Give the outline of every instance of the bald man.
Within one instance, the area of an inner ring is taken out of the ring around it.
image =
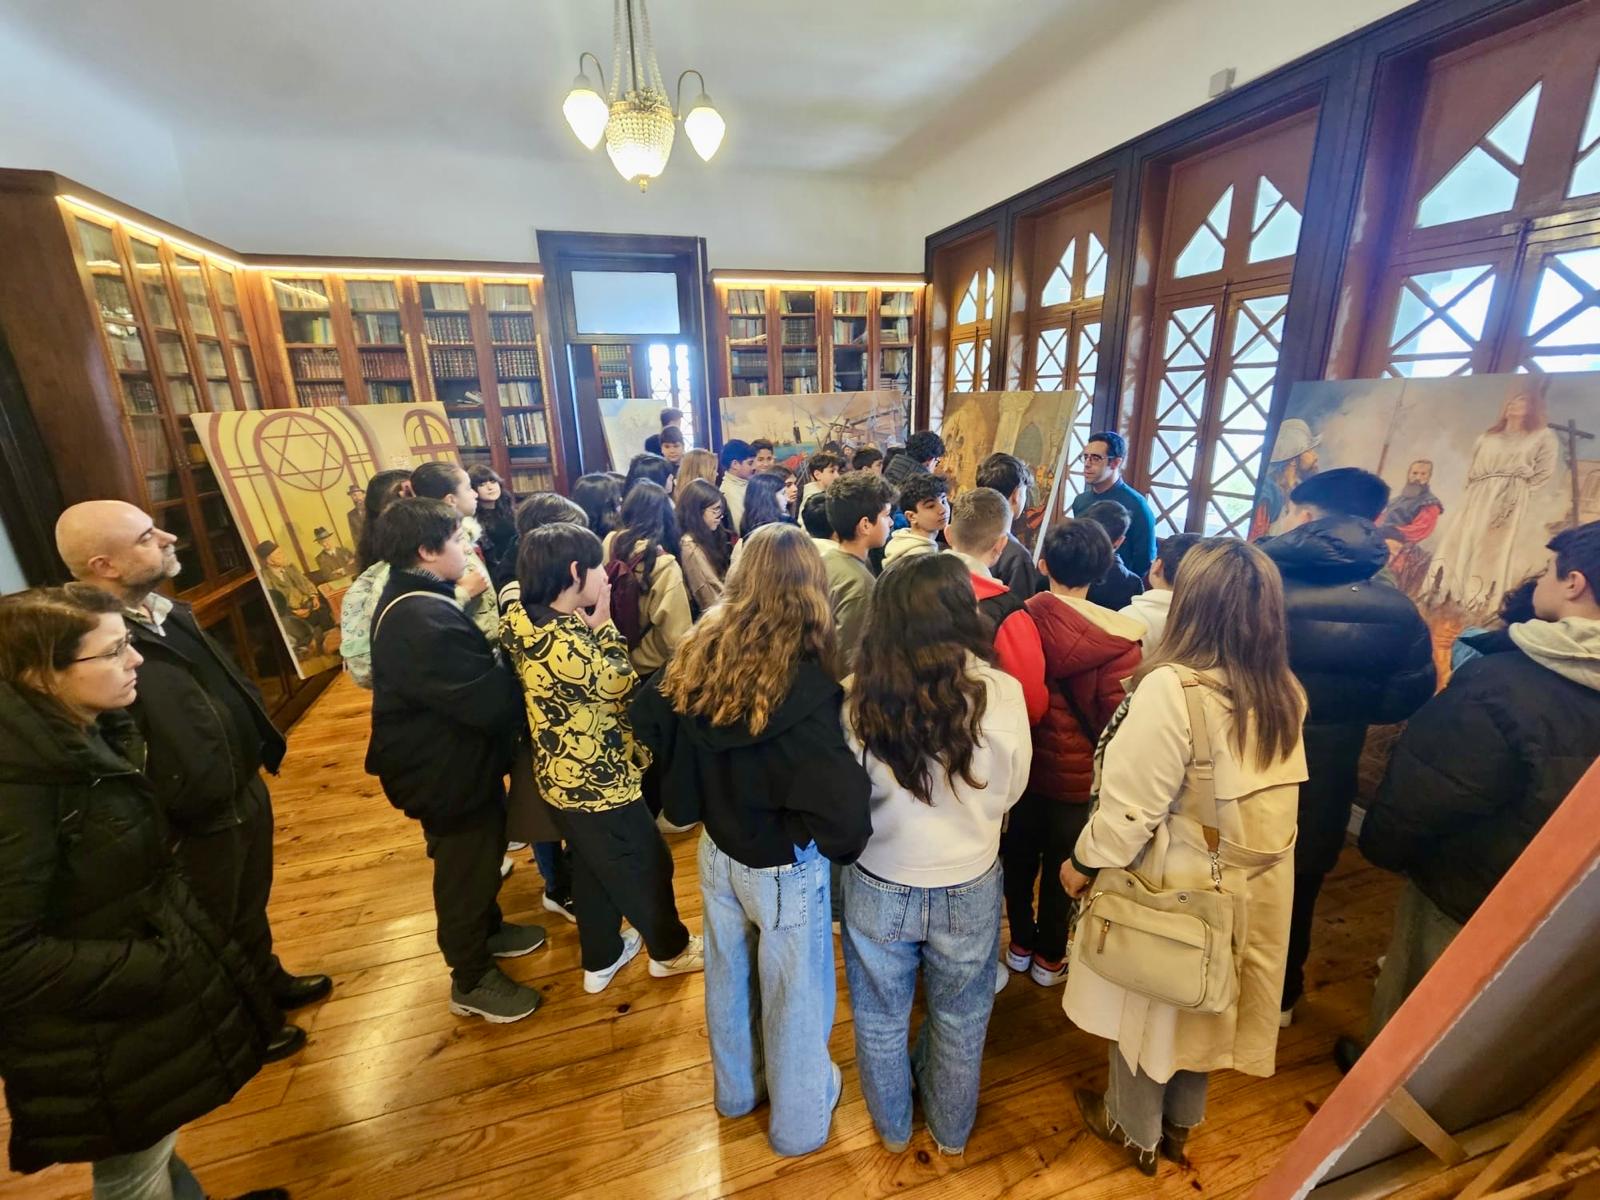
[[[272,881],[273,820],[270,797],[259,768],[277,772],[287,746],[263,706],[259,692],[197,623],[189,606],[155,590],[180,571],[175,538],[134,505],[111,500],[83,502],[66,509],[55,526],[58,551],[74,577],[121,599],[130,634],[144,659],[138,674],[138,697],[130,710],[148,743],[146,774],[178,840],[178,856],[194,890],[218,924],[238,942],[282,1010],[318,1001],[332,990],[328,975],[289,975],[273,953],[267,907]],[[287,1022],[268,1047],[268,1061],[294,1054],[306,1042],[303,1030]]]

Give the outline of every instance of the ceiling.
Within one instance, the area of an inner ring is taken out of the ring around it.
[[[9,21],[170,123],[180,142],[185,133],[425,144],[549,159],[582,152],[558,113],[583,49],[597,53],[610,77],[611,4],[602,0],[298,0],[0,0]],[[932,149],[925,134],[982,117],[1007,102],[1040,70],[1063,70],[1083,44],[1118,19],[1115,0],[806,0],[657,0],[651,10],[660,66],[670,89],[680,70],[698,67],[729,126],[723,156],[729,164],[886,177],[900,174]],[[1138,9],[1182,0],[1143,0]]]

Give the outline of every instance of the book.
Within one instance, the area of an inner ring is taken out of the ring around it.
[[[459,447],[488,447],[486,424],[484,418],[453,416],[449,418],[453,434]]]
[[[847,319],[833,320],[833,341],[835,345],[865,345],[867,340],[867,325],[865,320]]]
[[[764,315],[766,311],[766,299],[764,290],[735,289],[728,292],[728,314]]]
[[[539,377],[538,358],[536,351],[532,349],[518,349],[500,348],[495,350],[495,366],[496,374],[503,379],[510,378],[532,379]]]
[[[410,380],[410,366],[408,357],[404,351],[362,350],[359,355],[363,377],[369,380]]]
[[[535,342],[535,330],[532,316],[515,313],[505,313],[491,312],[490,317],[492,339],[497,342],[531,343]]]
[[[542,386],[538,380],[515,380],[498,383],[498,401],[503,408],[510,408],[543,405]]]
[[[352,311],[395,311],[400,307],[393,280],[354,280],[346,279],[345,284],[346,292]]]
[[[292,372],[296,380],[343,380],[343,371],[338,352],[334,349],[301,348],[289,351]]]
[[[435,282],[419,283],[421,307],[426,310],[441,310],[459,312],[466,312],[469,308],[469,300],[465,283]]]
[[[331,304],[324,281],[317,279],[272,279],[271,283],[277,307],[283,311],[312,310],[329,310]]]
[[[396,404],[411,403],[415,397],[410,383],[386,382],[369,382],[367,386],[368,400],[370,404]]]
[[[782,322],[782,341],[784,345],[808,345],[816,342],[816,332],[815,319],[810,317],[792,318],[785,317]]]
[[[833,311],[835,315],[854,315],[865,316],[868,312],[868,294],[864,291],[856,291],[834,290],[833,295]]]
[[[484,283],[485,306],[491,312],[532,312],[533,305],[530,292],[526,284],[516,283]],[[530,336],[526,339],[505,339],[508,340],[533,340]]]
[[[342,383],[313,383],[297,382],[296,392],[300,405],[304,407],[338,406],[349,403]]]
[[[431,344],[471,345],[473,341],[470,318],[466,315],[428,313],[424,315],[424,334]]]
[[[479,375],[477,354],[475,350],[469,348],[435,347],[431,353],[432,369],[435,379],[476,379]]]

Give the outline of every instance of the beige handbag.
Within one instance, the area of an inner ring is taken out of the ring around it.
[[[1200,677],[1179,667],[1189,719],[1192,756],[1176,812],[1193,817],[1202,827],[1211,867],[1212,888],[1162,890],[1151,886],[1132,869],[1100,869],[1079,917],[1074,945],[1076,962],[1110,982],[1156,1002],[1199,1013],[1218,1013],[1234,1005],[1239,982],[1234,955],[1234,898],[1223,891],[1212,751],[1202,709]]]

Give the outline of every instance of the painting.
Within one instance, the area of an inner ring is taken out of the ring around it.
[[[1034,481],[1026,508],[1012,532],[1030,550],[1038,543],[1050,521],[1058,517],[1070,500],[1070,465],[1062,461],[1080,398],[1078,392],[997,392],[951,393],[947,399],[939,432],[947,447],[940,469],[952,479],[952,495],[975,486],[978,467],[984,458],[997,451],[1014,454],[1032,469]]]
[[[1544,568],[1547,542],[1558,530],[1600,518],[1600,373],[1302,382],[1292,393],[1257,494],[1251,528],[1252,539],[1291,527],[1298,517],[1288,496],[1299,482],[1320,470],[1353,466],[1376,472],[1391,486],[1392,500],[1378,522],[1390,547],[1389,572],[1398,586],[1414,599],[1433,633],[1442,679],[1447,674],[1449,646],[1463,629],[1492,622],[1505,594]]]
[[[723,441],[767,439],[773,442],[775,457],[793,467],[831,442],[836,442],[849,452],[870,445],[883,449],[892,445],[904,445],[909,429],[909,398],[897,390],[855,392],[759,395],[724,397],[719,401]]]
[[[646,439],[661,433],[660,412],[669,405],[652,397],[625,397],[601,395],[598,400],[602,429],[613,471],[625,472],[633,456],[645,452]]]
[[[270,600],[272,611],[302,679],[339,665],[339,616],[344,593],[356,575],[355,553],[360,539],[366,482],[379,470],[414,467],[428,460],[460,462],[442,404],[430,403],[270,410],[193,414],[196,431],[251,561]]]

